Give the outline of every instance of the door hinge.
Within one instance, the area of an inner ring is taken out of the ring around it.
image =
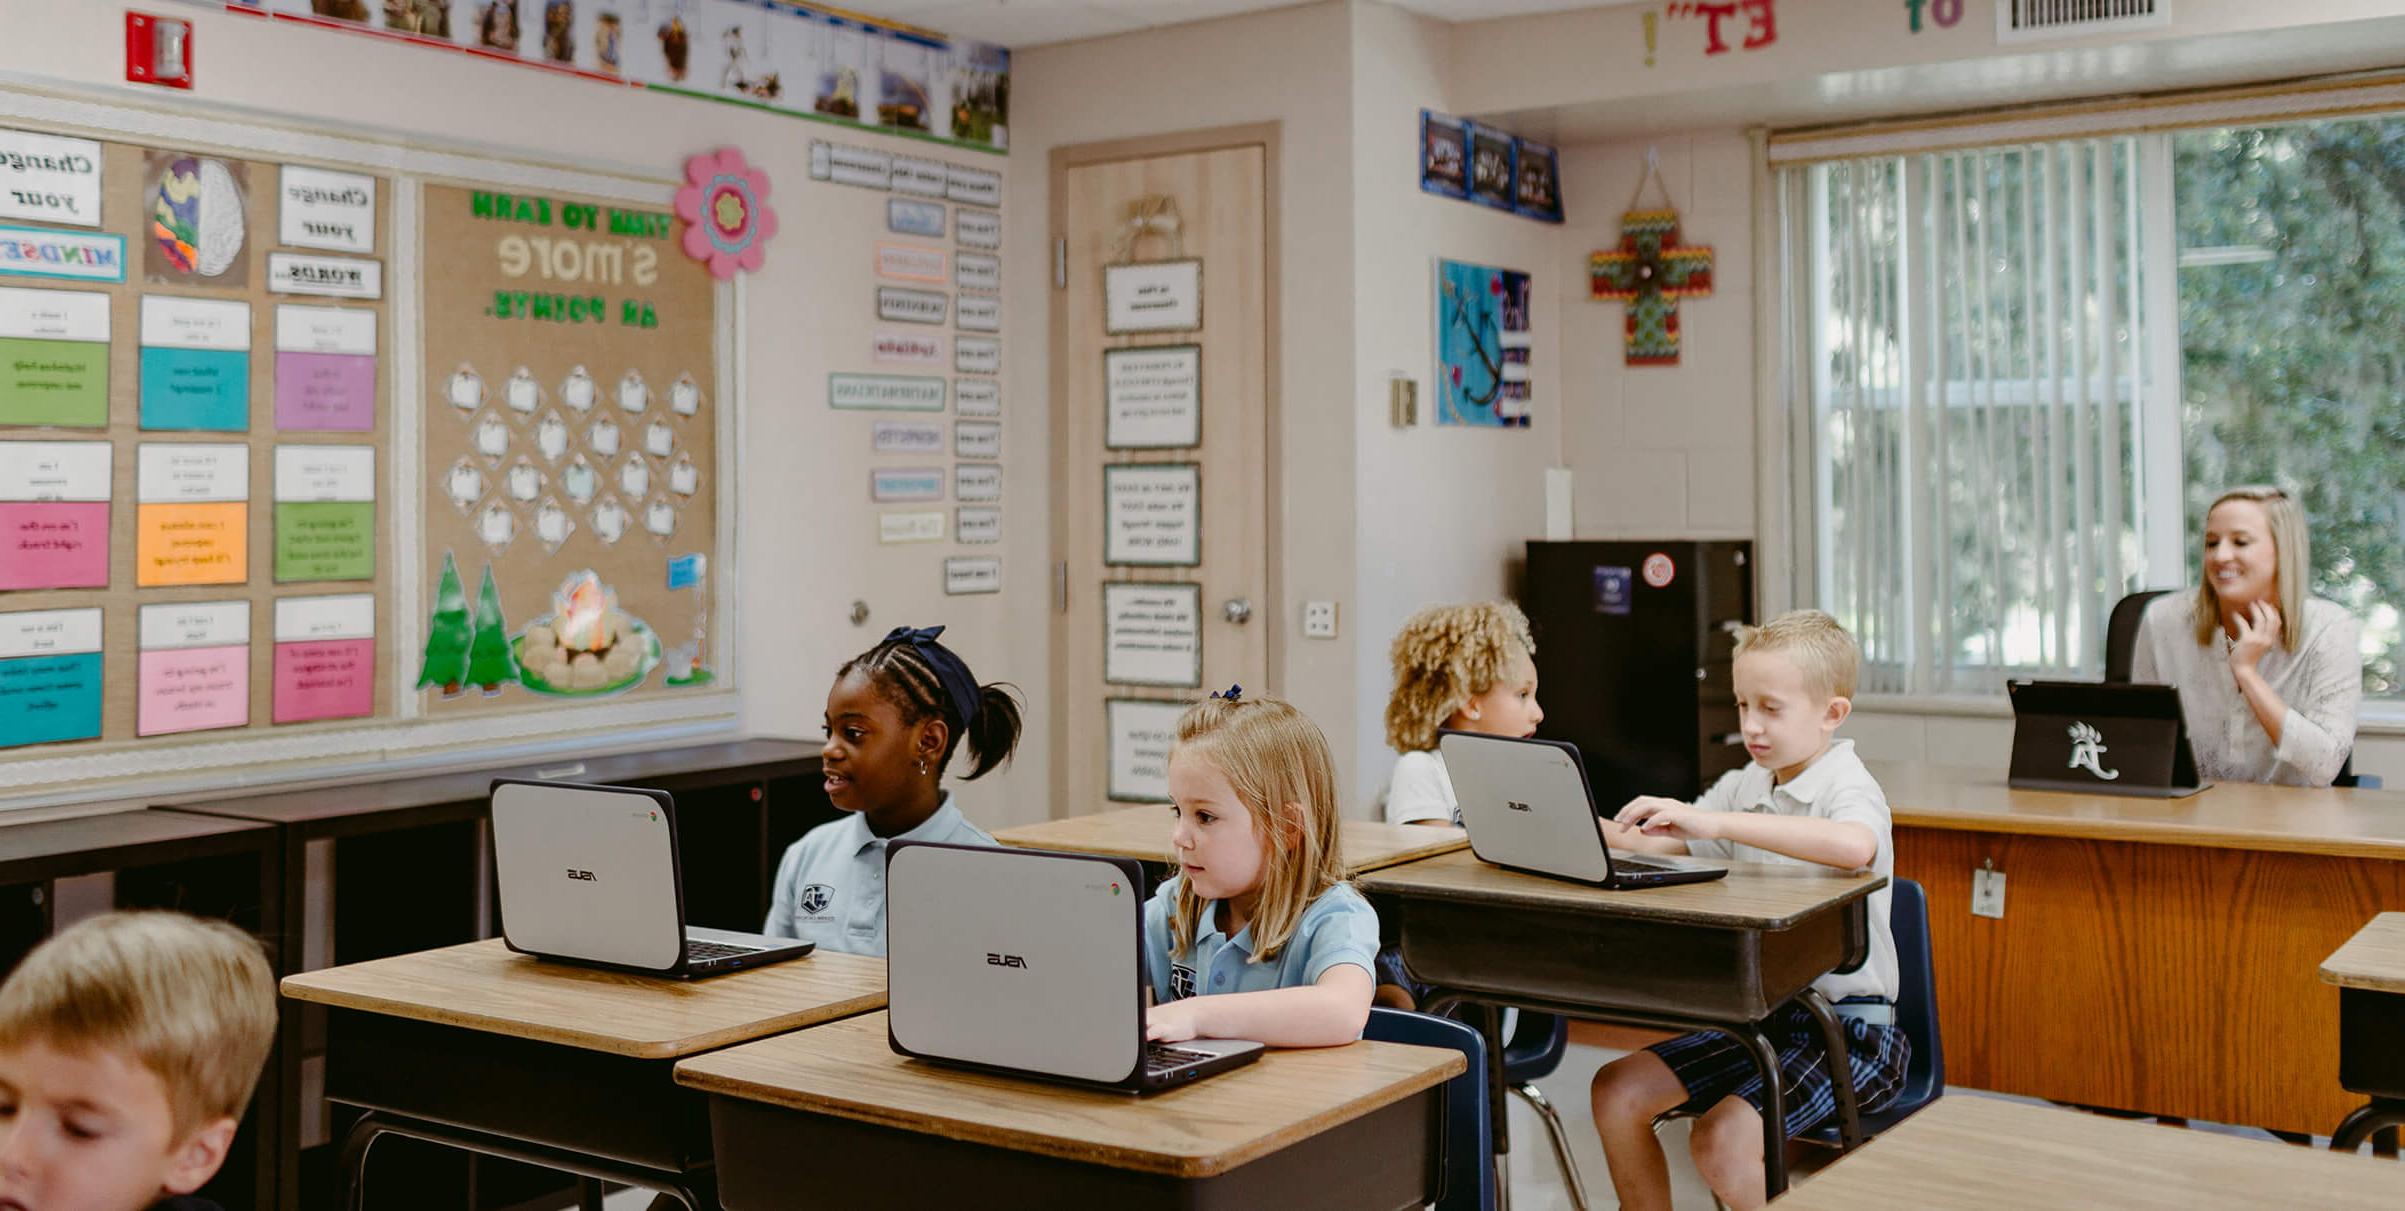
[[[1053,252],[1053,273],[1055,288],[1065,290],[1067,283],[1067,255],[1065,238],[1057,238]]]

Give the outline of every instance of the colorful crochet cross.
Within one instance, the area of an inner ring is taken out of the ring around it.
[[[1627,303],[1625,363],[1632,365],[1675,365],[1680,361],[1679,299],[1708,296],[1712,290],[1713,251],[1707,246],[1687,247],[1678,245],[1679,218],[1675,209],[1635,210],[1624,213],[1620,247],[1590,255],[1591,298]]]

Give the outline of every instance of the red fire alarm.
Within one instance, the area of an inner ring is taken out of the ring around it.
[[[154,16],[129,11],[126,15],[126,79],[130,82],[144,83],[189,90],[192,86],[192,28],[189,20]]]

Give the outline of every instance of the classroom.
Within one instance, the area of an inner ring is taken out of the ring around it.
[[[1060,1207],[1533,1209],[2405,1207],[2405,362],[2405,0],[379,0],[0,0],[0,1208],[21,1211],[611,1211]]]

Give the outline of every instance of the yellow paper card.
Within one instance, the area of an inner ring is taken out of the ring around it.
[[[137,585],[141,587],[235,584],[247,582],[247,502],[230,502],[141,504],[137,509]]]

